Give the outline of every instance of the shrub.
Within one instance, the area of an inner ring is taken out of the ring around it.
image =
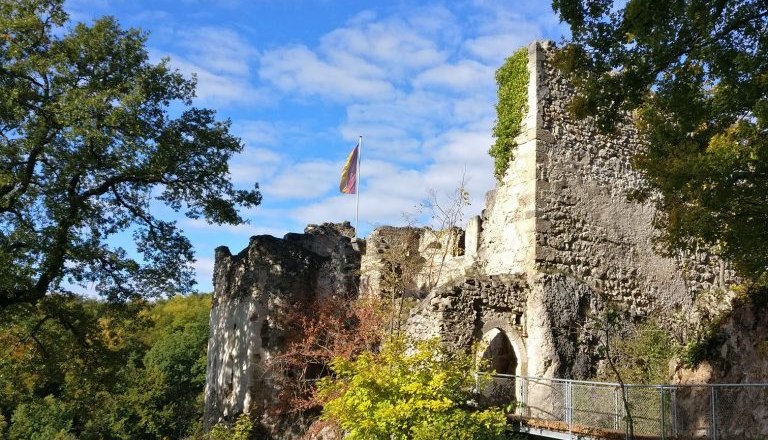
[[[495,408],[479,411],[470,404],[476,384],[474,359],[471,355],[452,352],[437,340],[412,342],[402,337],[396,337],[384,344],[379,353],[365,352],[353,360],[337,359],[331,364],[336,377],[322,380],[318,390],[320,398],[325,400],[322,418],[336,422],[346,433],[349,440],[402,439],[481,439],[488,440],[505,438],[506,419],[502,409]]]

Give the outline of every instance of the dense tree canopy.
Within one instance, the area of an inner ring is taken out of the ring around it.
[[[601,127],[610,130],[630,112],[634,112],[638,127],[648,141],[648,148],[637,157],[636,164],[646,177],[649,186],[637,195],[656,200],[661,212],[657,222],[670,249],[702,248],[717,252],[734,263],[741,273],[754,279],[765,275],[768,264],[768,153],[768,3],[763,0],[629,0],[622,8],[607,0],[553,0],[553,7],[571,28],[573,38],[560,54],[559,64],[573,76],[579,94],[571,106],[577,116],[593,116]]]
[[[136,295],[151,296],[189,291],[194,282],[190,262],[193,258],[192,247],[173,222],[157,218],[151,211],[153,199],[193,218],[204,218],[215,223],[241,223],[236,207],[257,205],[260,201],[258,189],[236,190],[228,179],[228,158],[243,148],[239,140],[229,133],[229,123],[217,121],[212,110],[191,107],[195,83],[168,67],[167,60],[150,64],[142,31],[122,29],[112,17],[101,18],[90,25],[69,23],[60,0],[0,0],[0,310],[15,304],[35,304],[53,292],[61,292],[69,285],[94,283],[105,298],[119,300]],[[109,241],[117,234],[133,234],[139,257]]]
[[[202,413],[210,295],[177,296],[169,300],[150,303],[139,301],[122,304],[114,304],[89,299],[53,295],[51,299],[59,300],[59,309],[67,309],[68,321],[47,318],[44,311],[25,304],[28,313],[5,317],[0,328],[0,438],[14,440],[41,439],[138,439],[189,438],[199,430]]]

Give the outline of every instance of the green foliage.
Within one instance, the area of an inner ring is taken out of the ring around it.
[[[153,344],[164,335],[175,332],[198,326],[208,327],[208,322],[207,318],[210,312],[211,306],[211,295],[205,294],[191,294],[193,295],[177,296],[158,302],[146,313],[153,324],[151,328],[146,334],[150,337],[146,342],[149,344]]]
[[[237,419],[234,426],[230,427],[225,424],[220,423],[212,427],[211,431],[207,435],[202,438],[205,440],[250,440],[253,434],[254,428],[253,422],[247,414],[241,414]]]
[[[503,177],[510,163],[514,157],[514,151],[517,146],[515,139],[520,133],[522,120],[527,109],[527,93],[529,74],[527,69],[528,55],[526,48],[521,48],[506,60],[496,73],[496,79],[498,87],[497,120],[492,134],[496,139],[494,145],[490,148],[489,153],[495,159],[495,176],[500,181]]]
[[[726,315],[721,315],[710,322],[706,323],[699,329],[696,332],[686,345],[680,349],[679,357],[682,363],[691,368],[695,368],[703,361],[715,357],[718,349],[724,341],[726,337],[721,328],[722,323],[726,319]]]
[[[144,357],[144,363],[147,368],[155,368],[164,373],[172,385],[181,388],[200,389],[205,383],[206,356],[205,356],[208,337],[208,326],[196,326],[173,332],[158,340],[150,349]]]
[[[193,431],[195,421],[201,418],[210,300],[210,295],[191,295],[151,304],[131,302],[117,305],[70,296],[63,297],[47,296],[37,307],[25,306],[29,309],[20,314],[0,313],[0,348],[0,418],[6,419],[8,438],[55,438],[104,439],[147,439],[182,438]],[[47,303],[54,300],[58,302],[48,310]]]
[[[194,282],[192,245],[173,222],[156,218],[150,209],[153,199],[192,218],[204,218],[213,223],[243,223],[236,208],[258,206],[261,197],[256,187],[250,190],[235,189],[229,180],[228,159],[243,148],[241,141],[229,133],[230,123],[216,120],[214,110],[191,107],[196,83],[168,67],[168,59],[153,65],[145,48],[146,34],[134,29],[123,30],[113,17],[100,18],[91,25],[69,23],[60,0],[0,0],[0,195],[0,309],[19,304],[37,304],[53,292],[64,292],[68,284],[95,286],[101,295],[112,301],[189,292]],[[133,257],[115,243],[115,235],[133,236],[139,256]]]
[[[176,390],[190,392],[194,394],[194,390],[202,389],[205,383],[206,354],[209,332],[209,315],[211,304],[211,295],[193,295],[185,297],[175,297],[154,306],[150,315],[154,324],[152,330],[148,333],[152,346],[147,352],[144,358],[144,363],[147,368],[156,368],[165,374],[169,382]]]
[[[437,340],[409,342],[402,338],[396,338],[384,344],[379,353],[364,352],[355,360],[336,359],[332,364],[336,377],[323,379],[318,388],[319,396],[327,400],[323,410],[323,418],[336,422],[347,434],[346,438],[371,440],[380,439],[503,439],[507,420],[501,409],[475,410],[467,404],[472,397],[471,391],[476,385],[474,360],[471,355],[452,352]]]
[[[768,193],[768,84],[768,48],[764,31],[768,26],[768,3],[761,0],[722,1],[716,0],[663,2],[644,0],[629,0],[621,8],[606,0],[554,0],[553,7],[571,27],[572,40],[559,55],[559,65],[570,74],[579,92],[571,107],[577,116],[593,116],[601,128],[612,130],[633,111],[641,132],[648,141],[648,148],[637,157],[636,166],[645,175],[648,186],[636,195],[655,201],[661,213],[655,224],[664,232],[663,241],[671,252],[683,249],[709,249],[733,262],[742,275],[757,280],[768,268]]]
[[[41,400],[19,405],[14,412],[11,420],[12,424],[9,433],[9,440],[47,440],[52,439],[63,440],[76,439],[70,432],[72,428],[72,421],[71,410],[67,405],[51,396],[47,396]]]
[[[622,379],[627,383],[661,384],[669,382],[669,363],[675,356],[678,350],[666,330],[653,321],[649,321],[639,326],[628,335],[615,334],[611,336],[614,340],[611,347],[616,366]]]

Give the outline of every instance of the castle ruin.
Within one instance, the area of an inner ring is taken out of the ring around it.
[[[488,193],[482,215],[469,219],[464,231],[450,236],[459,249],[443,254],[440,279],[420,296],[406,323],[406,332],[420,338],[438,336],[458,349],[468,349],[476,341],[485,340],[495,370],[519,375],[581,379],[593,376],[598,366],[597,347],[601,337],[590,318],[599,315],[610,304],[630,323],[640,323],[651,317],[665,323],[672,323],[676,315],[689,313],[700,296],[712,291],[727,291],[735,276],[723,262],[706,254],[663,256],[655,249],[652,222],[656,213],[653,204],[628,201],[628,195],[642,184],[642,178],[631,166],[632,157],[642,145],[629,122],[612,135],[603,134],[588,120],[574,120],[565,109],[574,90],[551,63],[555,48],[551,43],[537,42],[528,47],[528,108],[513,162],[496,188]],[[377,229],[367,240],[355,239],[348,225],[311,226],[302,234],[289,234],[282,239],[265,236],[253,237],[244,251],[234,256],[225,248],[217,248],[205,399],[205,422],[209,425],[270,404],[276,393],[263,364],[279,351],[283,324],[274,317],[285,304],[332,292],[348,295],[375,294],[380,290],[379,267],[382,248],[405,229],[389,227]],[[412,251],[434,260],[433,231],[418,230]]]

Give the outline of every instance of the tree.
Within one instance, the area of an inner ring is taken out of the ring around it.
[[[553,7],[571,28],[572,39],[560,53],[558,63],[573,79],[578,93],[571,107],[577,117],[592,116],[603,129],[612,130],[633,111],[640,132],[647,141],[647,148],[636,158],[636,165],[646,178],[647,187],[637,193],[640,198],[654,200],[660,209],[657,224],[663,232],[663,241],[669,250],[704,249],[716,252],[732,262],[742,275],[756,279],[767,276],[768,263],[768,170],[768,4],[763,0],[678,0],[672,1],[628,0],[622,9],[607,0],[553,0]]]
[[[391,313],[378,298],[352,299],[341,296],[316,296],[309,304],[301,302],[291,305],[279,319],[281,325],[288,329],[284,337],[284,350],[267,361],[267,368],[274,374],[271,378],[279,390],[274,403],[264,410],[271,414],[300,413],[318,409],[323,404],[316,396],[317,379],[331,374],[331,362],[335,359],[352,360],[361,353],[378,349],[382,339],[386,316]]]
[[[405,439],[424,440],[437,438],[460,440],[481,439],[488,440],[505,439],[506,417],[501,409],[476,410],[467,403],[473,396],[471,390],[477,386],[475,375],[476,368],[473,356],[451,350],[436,339],[411,343],[399,336],[385,343],[379,353],[365,352],[353,360],[338,358],[331,364],[337,377],[323,379],[319,386],[319,395],[326,400],[322,416],[339,424],[348,439]]]
[[[430,290],[440,285],[447,258],[463,252],[464,243],[460,243],[461,231],[458,226],[464,223],[464,211],[470,204],[470,196],[466,188],[466,174],[462,173],[458,186],[453,190],[446,194],[442,201],[434,189],[428,190],[428,198],[420,202],[420,208],[425,211],[431,218],[431,226],[425,228],[424,233],[430,235],[433,240],[423,251],[426,261],[422,264],[424,272],[421,277],[426,278],[425,290]]]
[[[58,309],[67,311],[66,316],[75,333],[59,319],[44,319],[34,311],[10,317],[0,327],[0,438],[42,438],[119,439],[185,438],[201,427],[206,352],[211,295],[176,296],[165,301],[117,304],[86,298],[51,295],[48,300],[59,299]]]
[[[193,284],[193,248],[173,221],[161,220],[152,213],[153,204],[163,203],[191,218],[203,218],[216,224],[244,222],[235,209],[239,206],[252,207],[261,203],[257,184],[253,190],[235,189],[228,178],[228,159],[243,148],[240,140],[229,133],[230,123],[217,121],[213,110],[191,107],[196,83],[168,67],[168,60],[150,64],[145,46],[146,34],[134,29],[122,30],[114,18],[101,18],[89,26],[81,23],[65,30],[68,19],[60,0],[0,0],[0,211],[0,310],[16,304],[37,304],[52,292],[64,292],[67,285],[95,283],[100,294],[111,300],[188,292]],[[139,257],[130,256],[127,250],[109,243],[117,234],[132,234]]]

